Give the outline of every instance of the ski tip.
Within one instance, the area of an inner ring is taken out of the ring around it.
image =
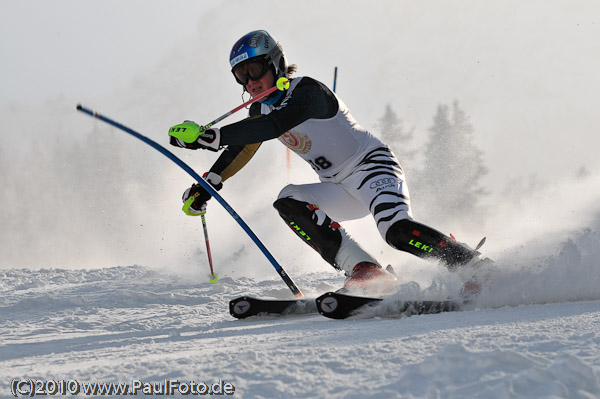
[[[248,314],[248,313],[252,307],[251,302],[252,304],[252,298],[247,297],[243,296],[230,301],[229,306],[230,314],[234,317],[239,319],[244,318],[253,314]]]

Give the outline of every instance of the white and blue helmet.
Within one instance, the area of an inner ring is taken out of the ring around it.
[[[229,59],[232,72],[235,76],[235,69],[247,62],[260,60],[265,62],[267,66],[274,68],[276,79],[286,75],[288,64],[282,47],[273,36],[264,30],[256,30],[245,35],[236,42],[231,51]]]

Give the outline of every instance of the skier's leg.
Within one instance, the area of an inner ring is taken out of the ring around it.
[[[412,254],[422,258],[433,258],[441,260],[447,264],[450,269],[467,262],[472,259],[476,252],[440,232],[413,220],[408,189],[403,171],[393,153],[387,149],[378,148],[367,155],[360,168],[351,175],[343,184],[346,189],[352,193],[355,198],[367,206],[375,220],[379,231],[388,244],[395,248]]]
[[[336,213],[345,220],[362,217],[367,214],[360,204],[338,185],[330,183],[320,183],[304,185],[288,185],[281,192],[274,206],[284,220],[301,239],[314,249],[330,264],[335,268],[344,272],[348,275],[352,274],[355,266],[363,262],[371,263],[378,265],[377,261],[363,249],[358,244],[338,223],[330,218],[324,209],[335,208]]]
[[[434,258],[443,261],[448,267],[451,270],[458,266],[468,263],[478,253],[466,246],[457,242],[452,238],[430,227],[410,219],[402,219],[394,222],[387,230],[384,237],[387,243],[395,248],[412,254],[422,258]]]

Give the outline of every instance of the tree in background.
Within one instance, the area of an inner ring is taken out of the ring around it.
[[[128,137],[95,121],[80,129],[53,127],[29,145],[14,162],[3,164],[0,153],[0,167],[3,189],[0,195],[0,226],[0,267],[32,267],[45,266],[40,254],[47,254],[47,258],[62,259],[60,265],[66,264],[69,257],[84,259],[105,259],[105,255],[121,247],[133,246],[143,230],[142,223],[131,223],[137,215],[156,212],[148,202],[156,199],[164,190],[165,178],[162,172],[163,165],[144,155],[143,148],[131,150]],[[30,251],[24,250],[24,246],[35,242],[35,250]],[[178,200],[177,194],[173,194],[174,202]]]
[[[10,217],[13,211],[12,205],[18,198],[17,194],[13,187],[12,181],[9,177],[9,164],[4,151],[0,146],[0,227],[0,252],[3,252],[7,250],[6,246],[11,238],[14,234],[14,219]]]
[[[413,149],[413,139],[414,127],[409,130],[405,130],[403,121],[393,110],[390,104],[387,104],[384,114],[379,120],[375,128],[381,138],[392,150],[397,157],[403,168],[411,168],[415,163],[417,151]]]
[[[590,177],[591,176],[591,172],[586,165],[582,165],[576,170],[575,175],[576,179],[579,180],[584,180]]]
[[[482,159],[482,151],[477,148],[474,141],[474,130],[465,113],[455,101],[452,108],[446,105],[439,105],[431,128],[428,142],[424,149],[424,160],[423,167],[415,174],[416,179],[411,179],[410,189],[413,200],[413,208],[416,204],[424,214],[417,215],[417,218],[439,221],[443,223],[450,222],[480,223],[483,211],[481,201],[486,194],[481,184],[481,180],[487,172]]]

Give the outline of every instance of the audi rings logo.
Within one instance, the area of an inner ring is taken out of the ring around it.
[[[397,182],[395,178],[387,177],[375,181],[370,184],[370,188],[372,189],[379,188],[386,186],[387,187],[394,186],[398,183]]]

